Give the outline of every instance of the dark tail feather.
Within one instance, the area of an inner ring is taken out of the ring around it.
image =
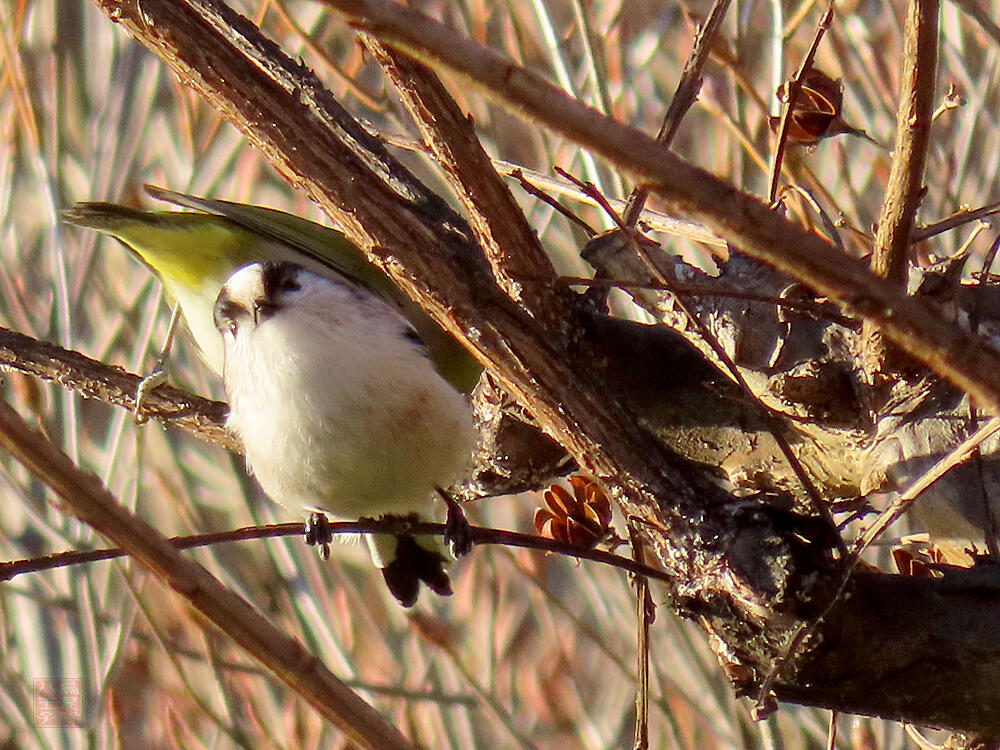
[[[391,563],[382,570],[383,577],[393,596],[405,607],[412,607],[417,601],[421,580],[435,593],[443,596],[452,595],[450,580],[445,568],[447,561],[443,555],[420,546],[412,536],[397,536],[397,546],[395,556]]]

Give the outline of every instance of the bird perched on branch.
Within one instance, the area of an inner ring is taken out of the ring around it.
[[[469,463],[476,438],[471,409],[465,397],[437,372],[414,327],[397,309],[365,289],[288,262],[268,262],[246,265],[224,283],[214,307],[214,323],[221,335],[224,352],[224,381],[231,412],[227,423],[245,444],[248,465],[270,497],[286,507],[331,514],[339,518],[398,516],[433,521],[440,491],[460,479]],[[421,581],[438,594],[450,594],[446,553],[438,538],[382,535],[368,537],[373,557],[393,595],[406,607],[416,602]]]

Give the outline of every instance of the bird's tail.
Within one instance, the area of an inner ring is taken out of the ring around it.
[[[391,593],[405,607],[412,607],[417,599],[422,581],[434,593],[444,596],[453,594],[446,567],[450,560],[440,539],[434,537],[378,534],[368,537],[373,560],[380,567],[385,581]]]

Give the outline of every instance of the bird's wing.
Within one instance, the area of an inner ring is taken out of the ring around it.
[[[385,274],[370,262],[361,250],[339,231],[276,209],[190,195],[146,184],[146,192],[156,199],[205,213],[220,215],[245,228],[272,240],[282,243],[397,307],[403,302],[403,295]]]

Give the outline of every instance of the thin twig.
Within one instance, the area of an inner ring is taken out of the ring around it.
[[[650,626],[655,616],[655,610],[649,590],[648,579],[644,576],[635,576],[636,598],[637,662],[636,696],[635,701],[636,713],[633,750],[648,750],[649,744],[648,722],[649,710],[649,634]],[[644,546],[641,536],[633,525],[629,523],[629,531],[633,560],[638,563],[642,563]]]
[[[837,722],[838,712],[835,710],[831,710],[828,723],[828,729],[825,750],[835,750],[837,734]]]
[[[923,177],[929,143],[937,69],[939,0],[909,0],[906,14],[900,98],[896,121],[896,138],[888,184],[881,208],[871,262],[872,272],[898,284],[903,284],[916,215],[924,192]]]
[[[784,194],[788,192],[793,192],[799,195],[820,218],[829,238],[836,248],[842,252],[846,253],[845,249],[834,222],[812,194],[805,188],[794,184],[790,184],[781,189],[780,193],[783,199]]]
[[[785,98],[782,105],[775,151],[769,179],[768,196],[768,204],[774,204],[777,196],[778,184],[787,143],[788,131],[791,113],[794,109],[801,89],[803,79],[810,69],[821,41],[832,20],[835,3],[831,0],[819,22],[810,47],[802,61],[796,74],[787,87]]]
[[[669,105],[657,138],[658,142],[669,148],[686,113],[695,102],[703,82],[702,72],[712,50],[713,43],[730,4],[731,0],[715,0],[706,21],[700,25],[692,48],[673,97]],[[650,191],[648,186],[640,184],[633,189],[623,213],[622,224],[628,228],[634,228],[639,220]]]
[[[499,529],[470,526],[473,546],[494,545],[531,549],[594,562],[618,568],[637,576],[651,578],[668,583],[673,580],[668,574],[636,560],[606,552],[548,538]],[[95,550],[72,550],[39,557],[0,563],[0,583],[22,574],[117,558],[129,555],[128,551],[115,547]],[[250,526],[223,532],[176,537],[167,540],[176,550],[182,550],[230,542],[304,535],[304,523],[282,523],[277,524]],[[331,533],[339,535],[402,534],[443,536],[446,528],[444,524],[424,522],[418,523],[399,518],[383,518],[352,521],[329,522]]]
[[[574,286],[662,291],[677,290],[689,296],[702,296],[739,299],[787,308],[816,319],[826,320],[853,330],[860,328],[860,321],[840,313],[828,303],[813,302],[773,296],[720,286],[689,284],[673,282],[669,287],[661,282],[638,282],[622,280],[567,276],[560,276],[558,282]]]
[[[588,237],[594,237],[598,232],[581,218],[560,203],[554,198],[536,186],[526,178],[522,170],[518,169],[510,175],[515,178],[523,190],[548,206],[571,222],[578,225]]]
[[[928,225],[914,228],[912,239],[913,244],[923,241],[944,232],[965,224],[1000,212],[1000,201],[994,202],[973,210],[961,210],[950,216]]]

